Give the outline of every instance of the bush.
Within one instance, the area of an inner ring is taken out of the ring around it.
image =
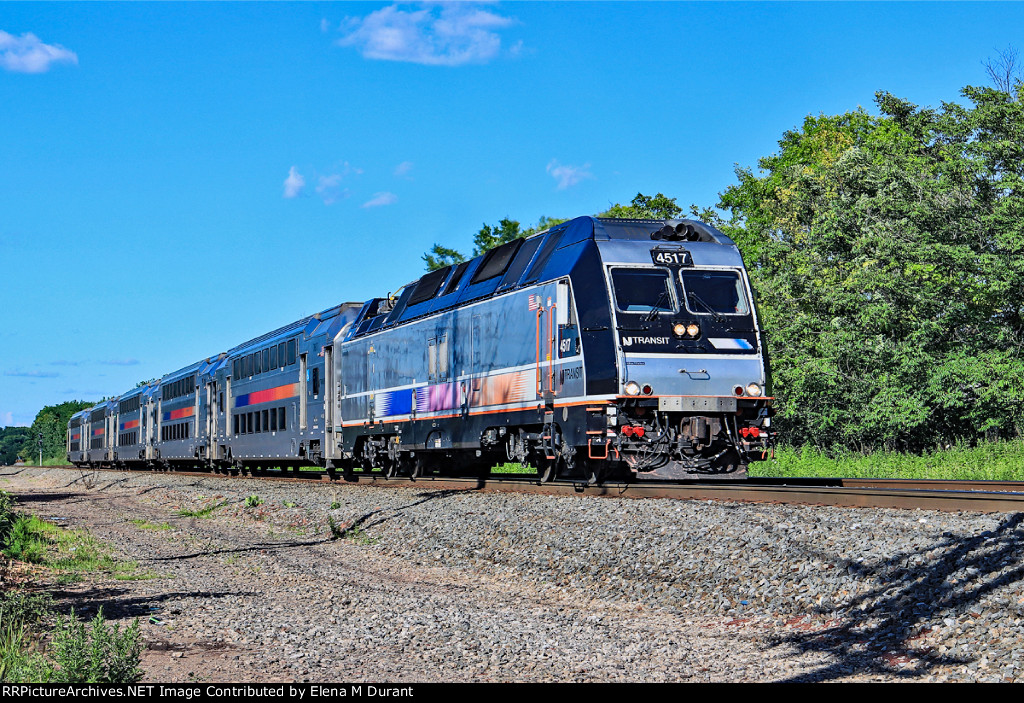
[[[135,619],[131,625],[123,629],[106,622],[100,609],[89,627],[72,612],[68,619],[58,616],[52,644],[54,661],[56,665],[51,681],[59,683],[132,683],[141,678],[142,672],[139,665],[142,648],[139,620]]]

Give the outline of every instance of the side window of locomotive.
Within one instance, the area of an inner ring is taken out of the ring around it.
[[[437,343],[438,361],[437,365],[438,369],[438,381],[444,381],[448,380],[449,372],[449,360],[447,335],[439,338]]]
[[[319,396],[320,391],[319,367],[314,367],[311,371],[311,380],[312,392],[314,396]]]
[[[689,311],[696,314],[723,314],[728,315],[749,314],[750,309],[741,278],[737,272],[720,270],[700,270],[690,269],[680,271],[686,306]]]
[[[438,364],[437,343],[435,338],[430,338],[428,341],[428,382],[436,382],[438,371]]]
[[[675,311],[673,288],[669,273],[662,269],[642,269],[616,268],[611,271],[612,282],[616,304],[619,311],[631,313],[658,313]]]

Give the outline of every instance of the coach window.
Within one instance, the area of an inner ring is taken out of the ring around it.
[[[234,435],[238,435],[239,434],[238,429],[239,424],[238,421],[238,415],[234,415],[233,418],[233,431]]]
[[[283,431],[287,429],[286,414],[284,407],[278,407],[278,425],[279,429]]]
[[[278,361],[277,346],[271,346],[268,351],[269,353],[269,368],[274,369],[278,368]]]
[[[262,371],[262,356],[260,352],[256,352],[253,356],[254,356],[254,375],[259,375]]]
[[[286,347],[285,342],[280,342],[277,347],[279,364],[280,368],[284,368],[286,364]]]
[[[277,409],[270,409],[269,413],[270,431],[275,433],[278,428],[277,417]]]
[[[255,411],[254,414],[255,429],[254,430],[255,433],[261,433],[261,418],[260,411]]]
[[[611,275],[616,303],[619,311],[634,313],[654,313],[671,312],[675,310],[673,288],[669,273],[662,269],[636,269],[618,268],[612,270]]]
[[[291,339],[287,341],[287,364],[290,365],[294,364],[296,360],[296,339]]]
[[[263,367],[264,371],[270,371],[273,366],[270,362],[270,350],[265,348],[262,352]]]
[[[247,419],[247,433],[253,433],[254,424],[253,421],[253,413],[251,412],[246,413]]]

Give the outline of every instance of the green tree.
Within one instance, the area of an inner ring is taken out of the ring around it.
[[[0,465],[10,465],[14,463],[20,454],[21,449],[28,441],[30,437],[30,428],[26,427],[5,427],[0,430]]]
[[[938,110],[922,108],[884,92],[878,94],[879,117],[860,110],[841,115],[808,117],[801,128],[784,133],[777,153],[760,160],[758,175],[747,169],[737,170],[738,183],[723,191],[719,205],[730,217],[715,222],[736,240],[746,259],[767,328],[781,410],[778,424],[791,441],[822,446],[920,448],[957,437],[974,438],[986,433],[1019,434],[1024,427],[1024,160],[1024,110],[1018,85],[1016,95],[984,87],[963,89],[971,105],[945,104]]]
[[[40,433],[43,437],[43,460],[60,458],[65,457],[67,424],[73,414],[81,410],[91,407],[96,403],[81,401],[68,401],[57,405],[46,406],[40,410],[29,430],[29,435],[27,441],[23,443],[19,450],[22,457],[29,461],[34,457],[38,458],[38,447],[36,443]]]
[[[522,229],[519,221],[503,218],[494,226],[484,223],[473,239],[474,245],[472,257],[477,256],[495,247],[518,238],[528,237],[558,224],[566,220],[541,216],[536,226]],[[467,257],[457,250],[436,243],[429,252],[422,256],[428,271],[436,270],[446,266],[465,261]]]
[[[649,196],[639,193],[634,198],[629,205],[614,204],[607,210],[596,216],[602,217],[628,219],[674,219],[679,217],[683,210],[676,202],[676,198],[670,198],[659,192],[654,196]]]

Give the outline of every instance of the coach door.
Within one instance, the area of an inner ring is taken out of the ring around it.
[[[333,351],[333,346],[325,346],[323,351],[325,360],[323,381],[324,387],[324,434],[325,440],[324,457],[328,459],[334,458],[335,454],[334,427],[337,398],[336,385],[336,380],[334,376]]]
[[[207,383],[207,396],[206,400],[207,412],[206,433],[209,458],[214,459],[220,458],[217,451],[217,441],[218,429],[222,420],[220,416],[222,413],[222,403],[219,398],[218,393],[218,384],[215,380]]]

